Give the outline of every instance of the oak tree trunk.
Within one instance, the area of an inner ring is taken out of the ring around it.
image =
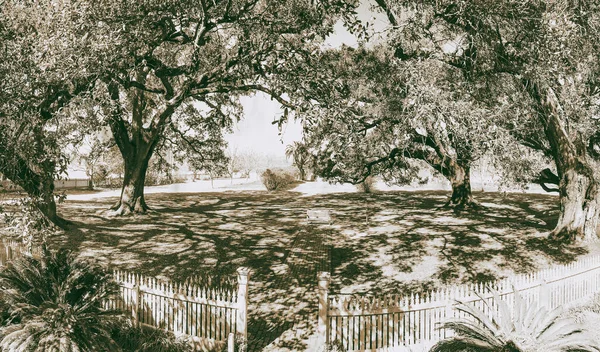
[[[146,213],[149,209],[144,198],[144,186],[149,162],[155,150],[156,146],[165,127],[166,121],[173,113],[176,105],[170,105],[160,113],[160,117],[158,121],[153,120],[149,127],[145,127],[144,119],[149,115],[148,100],[143,90],[137,89],[126,92],[131,105],[131,124],[127,127],[124,117],[125,113],[121,104],[119,88],[113,81],[107,87],[114,103],[113,108],[113,115],[109,122],[113,135],[124,161],[124,172],[122,189],[120,199],[112,208],[114,215],[127,215],[133,213]],[[142,69],[137,72],[136,81],[141,84],[145,83],[148,72]]]
[[[459,148],[447,134],[436,133],[436,127],[430,126],[427,130],[427,134],[417,133],[413,136],[414,147],[403,151],[406,157],[419,159],[424,161],[450,181],[452,188],[452,193],[445,207],[452,207],[456,209],[473,208],[477,208],[478,204],[473,199],[470,182],[470,166],[473,159],[472,153],[472,149],[468,140],[461,143]]]
[[[600,194],[598,184],[591,174],[589,175],[576,169],[571,169],[564,172],[559,185],[560,195],[560,212],[558,222],[555,228],[550,235],[550,238],[564,242],[573,242],[578,239],[593,240],[597,239],[600,213]]]
[[[457,209],[470,208],[476,208],[477,204],[473,199],[470,181],[470,165],[466,164],[461,164],[454,160],[451,160],[443,170],[444,176],[450,181],[452,188],[452,193],[450,198],[445,205],[447,207],[452,207]]]
[[[10,149],[0,142],[0,147],[3,147],[6,155],[10,154],[10,162],[0,162],[0,171],[4,176],[23,189],[34,201],[36,206],[43,215],[51,222],[57,226],[64,229],[71,223],[58,215],[56,203],[54,196],[54,180],[51,174],[33,170],[25,159],[19,156],[17,152]],[[49,170],[53,169],[53,165],[44,165],[43,170]]]
[[[573,242],[579,239],[596,240],[598,236],[598,228],[600,212],[600,195],[595,162],[589,157],[585,143],[577,131],[570,131],[566,118],[565,111],[561,108],[561,103],[551,86],[541,81],[524,80],[524,86],[534,100],[538,102],[538,115],[551,149],[559,178],[560,210],[559,218],[555,229],[550,233],[549,238],[565,242]]]
[[[63,229],[64,229],[71,223],[57,214],[57,208],[54,196],[52,193],[48,193],[44,195],[36,204],[37,207],[43,215],[45,215],[47,219],[55,225]]]
[[[123,156],[124,160],[124,169],[125,169],[121,194],[119,201],[112,209],[115,210],[115,215],[127,215],[133,213],[141,214],[147,212],[149,208],[146,203],[144,196],[144,190],[145,180],[151,153],[138,153],[133,153],[133,156]],[[141,156],[136,158],[137,154]]]

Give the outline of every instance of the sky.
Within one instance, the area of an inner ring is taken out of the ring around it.
[[[240,150],[248,150],[263,154],[283,156],[286,146],[302,139],[302,129],[299,121],[291,121],[279,131],[278,126],[271,123],[280,118],[283,113],[279,103],[270,99],[266,94],[259,93],[253,96],[243,97],[241,101],[244,108],[244,118],[234,126],[234,132],[225,136],[230,148],[236,148]],[[358,46],[357,38],[346,30],[341,20],[335,26],[334,34],[326,39],[324,46],[330,48],[338,48],[344,45],[354,47]],[[384,14],[371,12],[371,0],[362,2],[358,10],[359,18],[372,24],[374,32],[380,31],[388,24]]]

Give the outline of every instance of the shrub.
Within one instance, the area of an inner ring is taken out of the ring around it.
[[[442,327],[454,330],[457,335],[434,345],[430,352],[466,351],[500,351],[521,352],[538,351],[542,352],[575,351],[598,351],[593,336],[589,331],[585,330],[571,318],[560,316],[563,312],[561,307],[553,310],[549,310],[535,303],[528,304],[515,288],[514,292],[515,300],[512,312],[506,302],[500,298],[499,292],[493,291],[495,307],[480,295],[485,305],[493,312],[490,318],[481,310],[469,304],[461,303],[456,308],[476,320],[455,320],[446,322]]]
[[[345,349],[341,341],[337,340],[334,341],[329,343],[325,348],[325,352],[341,352],[345,351]]]
[[[7,225],[4,229],[3,233],[8,237],[14,238],[30,245],[37,243],[42,242],[47,234],[55,230],[54,226],[40,210],[37,206],[41,201],[27,197],[15,201],[14,205],[10,211],[2,212],[3,220]]]
[[[0,274],[0,300],[8,309],[9,318],[0,329],[0,348],[4,351],[46,351],[50,352],[75,351],[119,350],[110,333],[119,320],[120,314],[104,308],[104,301],[117,293],[117,286],[110,275],[100,267],[86,260],[76,257],[66,250],[51,252],[43,248],[41,258],[37,259],[27,256],[13,260]]]
[[[130,319],[123,319],[119,327],[114,329],[112,333],[112,337],[122,349],[123,351],[140,352],[182,352],[193,351],[192,345],[187,341],[181,338],[177,338],[174,334],[161,329],[142,328],[134,326]]]
[[[295,182],[295,176],[291,173],[285,170],[281,169],[276,169],[272,170],[267,168],[261,175],[261,179],[263,184],[268,191],[274,191],[283,189],[288,186]]]

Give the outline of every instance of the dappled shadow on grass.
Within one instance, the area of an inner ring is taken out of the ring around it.
[[[516,273],[532,271],[556,262],[570,262],[587,251],[581,246],[557,247],[545,240],[546,233],[552,229],[557,215],[557,197],[520,194],[479,193],[474,195],[483,206],[480,210],[459,212],[442,207],[448,198],[446,192],[392,192],[377,194],[345,193],[303,197],[296,193],[247,191],[192,194],[150,194],[146,199],[153,209],[148,215],[124,217],[108,217],[105,210],[116,201],[110,198],[93,201],[69,201],[61,208],[66,217],[76,222],[77,228],[51,240],[54,246],[68,247],[100,259],[113,266],[149,275],[179,280],[196,275],[232,278],[238,266],[246,266],[252,269],[250,293],[251,334],[268,336],[256,344],[258,349],[267,345],[298,319],[305,319],[308,332],[316,321],[315,280],[305,279],[316,275],[316,265],[311,262],[302,263],[304,257],[297,255],[293,276],[289,263],[299,239],[310,234],[322,235],[332,248],[330,262],[318,268],[331,267],[332,291],[345,293],[426,291],[444,285],[476,280],[485,281]],[[305,223],[306,209],[329,208],[335,221],[332,226]],[[281,349],[302,350],[303,335],[282,341]]]
[[[332,252],[332,264],[334,268],[334,289],[345,293],[425,291],[444,285],[477,281],[489,281],[515,273],[530,272],[557,262],[562,263],[569,262],[586,253],[587,249],[581,245],[559,246],[546,240],[547,232],[553,228],[557,214],[557,198],[543,195],[519,194],[480,193],[475,195],[483,206],[479,210],[459,211],[442,207],[446,200],[445,194],[437,192],[399,192],[374,195],[351,194],[346,196],[347,205],[339,209],[346,213],[337,216],[348,223],[359,217],[364,220],[351,228],[344,226]]]

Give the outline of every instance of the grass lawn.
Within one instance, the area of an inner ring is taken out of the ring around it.
[[[146,198],[153,210],[149,215],[120,218],[109,217],[105,211],[116,199],[104,198],[88,201],[67,201],[61,208],[63,215],[77,223],[78,228],[52,240],[54,244],[75,249],[120,267],[148,274],[180,279],[193,275],[231,275],[238,266],[250,266],[257,278],[265,279],[275,273],[290,249],[295,238],[303,231],[317,232],[326,236],[332,246],[330,260],[334,290],[346,292],[393,291],[409,288],[430,288],[436,285],[497,278],[516,272],[532,271],[555,262],[569,262],[588,251],[583,246],[555,247],[545,242],[545,234],[553,227],[557,212],[557,198],[543,195],[521,194],[480,193],[475,195],[485,208],[477,211],[456,213],[450,209],[440,209],[447,197],[447,192],[391,192],[376,194],[331,194],[303,197],[294,192],[272,193],[256,191],[186,194],[151,194]],[[334,218],[333,226],[306,225],[305,215],[308,208],[330,208]]]

